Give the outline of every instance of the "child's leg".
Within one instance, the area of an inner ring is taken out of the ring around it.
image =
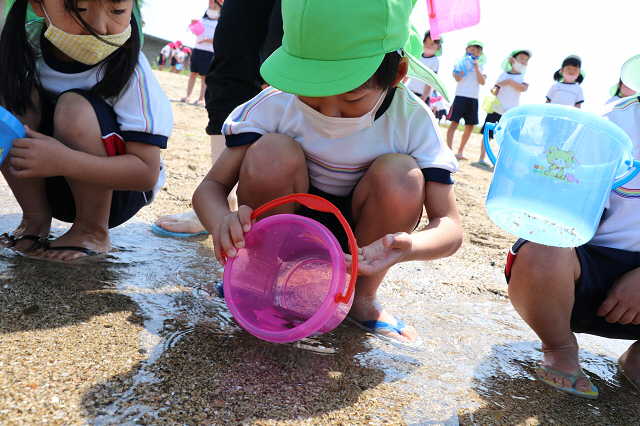
[[[465,158],[463,154],[463,151],[465,146],[469,139],[474,127],[474,125],[465,125],[465,129],[461,139],[461,142],[456,155],[459,158]]]
[[[388,234],[399,232],[411,233],[420,219],[424,202],[425,181],[422,173],[414,159],[405,154],[387,154],[377,159],[361,179],[354,192],[352,211],[355,227],[354,232],[359,246],[366,246]],[[349,315],[358,321],[376,320],[394,324],[396,320],[378,301],[376,297],[377,291],[385,276],[387,271],[373,276],[359,276],[356,285],[354,301]],[[394,332],[389,333],[392,337],[411,342],[417,338],[417,330],[408,325],[400,337]]]
[[[10,157],[7,157],[0,168],[3,175],[22,210],[22,218],[20,223],[10,234],[17,238],[24,236],[48,237],[51,221],[51,211],[46,196],[44,178],[15,178],[9,170],[11,164]],[[22,252],[28,251],[36,246],[34,239],[25,239],[15,243],[7,238],[0,237],[0,246],[11,247],[15,250]],[[18,117],[20,122],[34,129],[38,129],[40,124],[40,106],[36,95],[35,101],[38,112],[27,112],[24,116]]]
[[[455,132],[459,124],[458,122],[451,121],[449,127],[447,131],[447,143],[448,147],[452,150],[453,144],[453,140]]]
[[[543,352],[543,366],[571,374],[580,369],[578,357],[578,343],[570,327],[570,321],[575,299],[575,286],[581,275],[581,267],[575,250],[544,246],[528,242],[520,248],[512,266],[509,284],[509,297],[516,311],[541,339]],[[567,388],[572,388],[571,380],[543,371],[539,371],[540,376]],[[575,388],[580,391],[589,391],[590,387],[587,378],[581,378],[577,380]]]
[[[50,244],[52,248],[66,246],[83,247],[98,252],[108,252],[110,248],[109,230],[108,225],[113,191],[77,180],[68,178],[67,182],[73,194],[75,205],[75,220],[69,230]],[[107,152],[103,142],[100,124],[92,104],[84,97],[76,93],[67,93],[60,96],[56,105],[54,116],[54,137],[62,143],[75,150],[81,151],[96,156],[108,156]],[[38,256],[61,260],[73,260],[87,255],[77,250],[42,250]]]
[[[266,134],[251,145],[245,155],[240,171],[237,188],[238,196],[238,204],[250,206],[254,209],[274,199],[294,193],[307,193],[309,189],[309,176],[305,156],[299,143],[287,136],[279,134]],[[292,202],[270,210],[266,215],[293,213],[296,207]]]
[[[201,76],[200,77],[201,81],[200,94],[198,99],[195,103],[199,105],[204,105],[204,99],[206,91],[205,75]]]
[[[635,382],[640,381],[640,341],[637,341],[629,347],[626,352],[622,354],[619,358],[618,362],[623,371],[631,380]]]
[[[183,102],[189,102],[190,96],[192,92],[195,85],[195,82],[199,74],[195,72],[191,72],[189,76],[187,91],[186,97],[185,97],[180,100]]]

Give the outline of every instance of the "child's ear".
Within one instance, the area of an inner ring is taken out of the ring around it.
[[[44,17],[44,10],[43,10],[41,1],[37,0],[28,0],[30,5],[31,5],[35,13],[38,17]]]
[[[402,57],[398,66],[398,71],[396,77],[394,81],[393,87],[395,87],[406,77],[408,70],[409,59],[405,57]]]

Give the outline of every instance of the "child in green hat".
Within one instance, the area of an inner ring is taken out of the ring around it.
[[[205,228],[211,233],[217,260],[224,265],[223,251],[232,258],[244,244],[244,234],[251,229],[250,215],[254,209],[273,199],[293,193],[310,193],[324,197],[337,206],[350,223],[358,243],[358,253],[344,254],[349,266],[353,255],[358,255],[359,273],[350,317],[360,325],[378,334],[404,343],[417,344],[419,333],[383,308],[375,296],[388,268],[399,262],[436,259],[452,255],[462,243],[462,232],[451,176],[458,168],[455,158],[442,139],[431,111],[400,82],[407,74],[421,79],[446,97],[446,89],[434,74],[408,53],[411,32],[410,17],[412,6],[411,0],[352,0],[346,8],[342,0],[283,0],[282,9],[284,33],[283,45],[263,63],[261,74],[270,87],[234,110],[223,125],[222,132],[226,137],[226,147],[193,196],[194,209]],[[314,218],[330,228],[347,252],[346,235],[331,213],[318,213],[300,205],[286,204],[268,213],[295,213]],[[238,212],[230,212],[227,196],[237,182]],[[412,233],[421,218],[424,207],[429,223],[421,232]],[[420,38],[414,44],[421,50]]]

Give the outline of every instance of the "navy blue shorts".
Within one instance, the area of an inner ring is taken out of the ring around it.
[[[499,121],[502,116],[501,114],[494,112],[495,113],[491,113],[486,116],[485,121],[481,129],[481,135],[484,135],[485,127],[487,123],[495,123],[499,122]],[[493,130],[489,130],[489,138],[493,140]]]
[[[192,73],[197,73],[201,76],[205,76],[215,53],[199,49],[194,49],[191,58],[191,64],[190,69]]]
[[[463,118],[466,125],[476,125],[479,123],[478,114],[478,99],[459,96],[456,96],[450,109],[449,113],[448,120],[459,123]]]
[[[114,111],[104,100],[84,90],[73,89],[68,91],[77,93],[89,101],[94,109],[100,124],[103,141],[109,157],[126,153],[123,138],[119,135],[120,131]],[[65,178],[59,175],[58,177],[45,178],[46,191],[53,217],[64,222],[71,223],[75,221],[76,212],[73,194]],[[147,202],[153,195],[152,191],[143,192],[135,191],[113,191],[108,228],[115,227],[125,222],[136,214]],[[42,105],[42,114],[39,132],[49,136],[54,134],[53,118],[55,107],[52,101],[43,100]]]
[[[348,237],[342,225],[337,217],[333,213],[314,210],[302,205],[300,209],[296,214],[313,219],[327,227],[332,234],[336,237],[344,253],[350,253],[348,246]],[[355,188],[346,196],[339,196],[330,194],[320,190],[310,185],[308,194],[316,195],[334,204],[342,214],[353,231],[354,225],[351,212],[352,208],[352,199]]]
[[[590,334],[610,338],[634,340],[640,340],[640,325],[614,323],[610,323],[596,313],[617,279],[640,266],[640,252],[634,252],[586,244],[575,249],[581,266],[581,277],[575,288],[575,300],[570,323],[572,332]],[[519,249],[527,240],[519,239],[512,247],[509,253],[505,270],[505,276],[508,283],[511,273],[511,267]]]

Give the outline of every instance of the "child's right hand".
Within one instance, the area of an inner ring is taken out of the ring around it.
[[[13,146],[10,150],[11,158],[11,172],[13,176],[21,178],[36,178],[59,176],[64,176],[64,168],[70,155],[71,149],[54,138],[35,131],[25,126],[26,134],[26,138],[16,138],[13,142]]]
[[[213,232],[211,232],[214,248],[216,258],[223,267],[226,263],[226,257],[233,257],[237,254],[237,250],[243,248],[245,243],[244,234],[250,230],[252,225],[251,216],[253,209],[245,205],[240,205],[238,210],[223,218],[216,223]],[[226,256],[222,256],[224,251]]]

